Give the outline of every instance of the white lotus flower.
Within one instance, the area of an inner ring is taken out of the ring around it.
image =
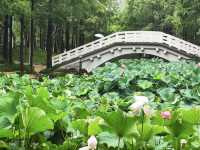
[[[143,106],[143,104],[139,102],[136,102],[132,104],[129,108],[132,112],[137,112],[141,110]]]
[[[148,98],[144,96],[136,96],[134,97],[135,101],[129,108],[132,112],[139,112],[143,107],[143,106],[149,102]]]
[[[79,150],[90,150],[89,146],[87,146],[85,147],[79,148]]]
[[[153,113],[153,109],[148,105],[145,105],[143,108],[144,114],[147,116],[152,116],[154,112]]]
[[[146,96],[134,96],[134,98],[136,102],[140,102],[144,104],[146,104],[150,101],[149,100]]]
[[[96,149],[97,145],[97,140],[95,136],[92,136],[88,139],[87,143],[88,141],[88,145],[89,149],[94,150]]]

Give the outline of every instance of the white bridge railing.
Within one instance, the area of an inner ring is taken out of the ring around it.
[[[115,43],[137,43],[160,44],[164,44],[168,46],[168,47],[172,47],[178,50],[178,51],[193,55],[200,57],[200,47],[196,45],[178,38],[162,32],[152,31],[128,31],[124,32],[118,32],[105,37],[95,41],[76,48],[68,51],[66,51],[58,55],[52,57],[52,66],[54,66],[70,60],[76,58],[78,58],[86,54],[100,49]]]

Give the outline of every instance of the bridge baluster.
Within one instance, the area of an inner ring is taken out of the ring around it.
[[[119,42],[119,36],[117,32],[115,35],[115,42]]]

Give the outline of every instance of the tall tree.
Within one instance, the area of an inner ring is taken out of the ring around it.
[[[12,56],[13,42],[13,28],[12,30],[13,26],[13,16],[9,16],[9,56],[8,61],[9,59],[9,64],[12,64],[13,63]]]
[[[31,73],[33,70],[33,64],[34,50],[34,36],[35,38],[34,29],[34,20],[33,16],[34,10],[34,0],[31,0],[31,32],[30,39],[31,37],[30,42],[30,63]]]
[[[48,69],[52,67],[52,60],[53,44],[53,27],[52,12],[51,14],[52,10],[52,6],[53,0],[49,0],[48,9],[48,23],[47,38],[47,50],[46,48],[47,54],[47,67]]]
[[[12,54],[16,52],[14,49],[20,48],[20,54],[19,52],[20,62],[28,61],[27,56],[29,56],[29,62],[32,69],[34,62],[33,63],[34,58],[39,56],[33,54],[42,52],[44,55],[46,49],[47,54],[46,59],[47,68],[50,68],[52,64],[51,59],[53,52],[62,52],[65,47],[68,51],[72,46],[75,47],[83,44],[86,42],[90,42],[93,38],[95,33],[98,32],[106,33],[106,25],[105,25],[107,10],[105,6],[110,0],[86,0],[82,1],[68,0],[6,0],[0,0],[0,17],[6,18],[6,16],[12,16],[12,18],[4,19],[4,24],[6,28],[3,28],[5,37],[3,41],[4,45],[3,57],[6,58],[5,61],[9,61],[11,64],[15,57],[12,58]],[[24,15],[23,19],[24,25],[24,30],[22,30],[24,33],[24,37],[21,36],[21,19],[22,14]],[[54,26],[57,30],[54,34]],[[22,37],[24,42],[22,47]],[[28,53],[27,48],[30,48]],[[24,55],[23,55],[22,51],[24,51]],[[11,44],[14,43],[14,46]],[[24,59],[23,61],[20,59]]]
[[[8,42],[9,38],[8,40],[9,28],[9,17],[7,14],[4,19],[4,36],[3,40],[4,38],[3,43],[3,56],[5,63],[8,63],[8,56],[9,46],[8,48],[9,40]]]
[[[20,20],[20,73],[23,74],[24,72],[24,24],[25,26],[24,21],[24,17],[25,16],[21,15]]]

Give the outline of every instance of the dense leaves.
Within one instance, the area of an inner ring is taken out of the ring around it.
[[[122,26],[124,30],[154,30],[163,31],[167,33],[182,37],[183,38],[192,42],[200,43],[198,42],[199,34],[199,16],[200,2],[197,0],[128,0],[127,3],[127,7],[123,12],[121,15],[122,21],[121,26]]]
[[[31,79],[27,74],[22,77],[15,74],[7,75],[0,74],[0,139],[1,147],[5,149],[14,149],[13,148],[32,150],[30,149],[39,149],[43,150],[50,149],[59,150],[66,149],[70,150],[79,148],[87,145],[87,139],[93,135],[97,138],[98,144],[98,149],[105,150],[121,149],[122,150],[134,149],[138,150],[145,149],[164,149],[171,148],[172,150],[187,149],[198,150],[200,147],[199,139],[200,139],[199,129],[200,119],[199,96],[198,92],[200,83],[198,78],[200,74],[200,68],[193,62],[167,62],[157,59],[147,60],[121,60],[115,63],[107,63],[104,67],[98,68],[94,71],[92,75],[76,75],[68,74],[64,76],[54,78],[44,77],[39,80]],[[140,111],[130,109],[130,105],[136,101],[135,96],[145,96],[150,100],[141,107],[138,102],[134,107],[139,106]],[[167,111],[169,116],[163,116],[163,111]]]

